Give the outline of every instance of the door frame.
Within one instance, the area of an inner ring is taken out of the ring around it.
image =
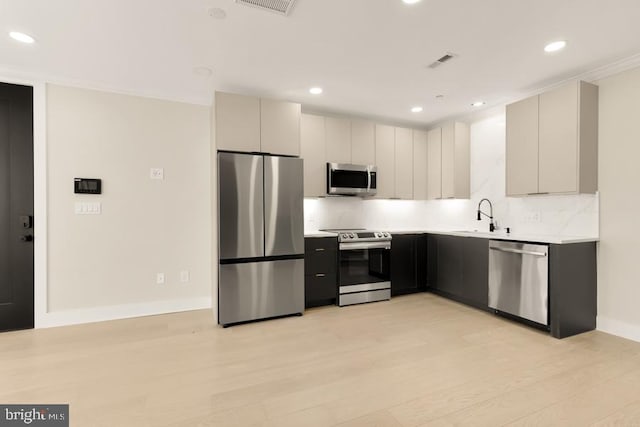
[[[48,326],[48,253],[47,176],[46,112],[46,84],[44,80],[33,78],[25,78],[5,72],[0,72],[0,82],[29,86],[33,87],[33,145],[34,179],[34,287],[34,328],[40,328]]]

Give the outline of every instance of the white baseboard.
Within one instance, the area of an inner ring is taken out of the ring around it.
[[[184,299],[120,305],[114,306],[109,306],[44,313],[36,317],[35,322],[35,328],[44,328],[87,323],[154,315],[195,310],[204,309],[211,309],[213,300],[209,297],[200,297],[198,298],[188,298]],[[216,323],[212,312],[212,324]]]
[[[635,341],[640,342],[640,324],[633,324],[601,316],[597,316],[597,330],[628,339]]]

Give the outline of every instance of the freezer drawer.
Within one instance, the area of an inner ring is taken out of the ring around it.
[[[224,264],[219,266],[218,303],[218,323],[224,325],[291,314],[302,313],[304,309],[304,258],[273,261],[233,264]]]
[[[489,248],[489,307],[507,313],[544,325],[548,325],[548,245],[527,244],[518,242],[490,241]]]

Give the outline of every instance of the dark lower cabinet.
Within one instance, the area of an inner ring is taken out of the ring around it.
[[[391,295],[395,296],[424,291],[426,288],[426,265],[424,261],[426,258],[426,236],[422,234],[393,234],[391,246]]]
[[[429,249],[426,263],[429,267],[428,283],[429,289],[436,293],[475,307],[488,310],[488,239],[440,235],[429,235],[427,239],[427,245]]]
[[[338,248],[337,238],[333,237],[321,238],[305,238],[305,308],[334,304],[336,303],[338,275],[337,277]]]

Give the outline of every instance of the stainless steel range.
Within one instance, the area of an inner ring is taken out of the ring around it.
[[[364,230],[337,230],[323,230],[337,233],[339,245],[339,283],[338,305],[341,306],[385,300],[389,300],[391,295],[390,264],[391,234],[387,232]]]

